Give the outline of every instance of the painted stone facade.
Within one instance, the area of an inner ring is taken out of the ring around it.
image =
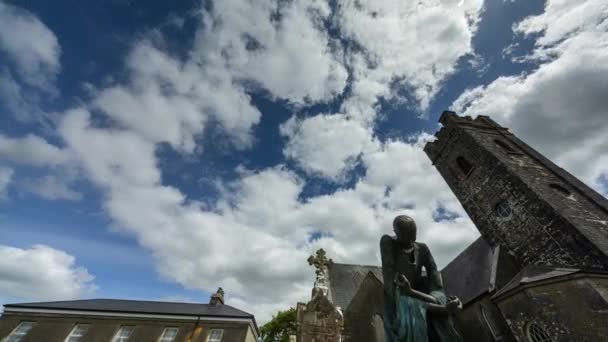
[[[90,316],[55,314],[9,314],[5,313],[0,320],[0,337],[3,338],[8,335],[22,322],[35,322],[34,328],[23,338],[23,342],[63,342],[76,324],[90,324],[84,340],[88,342],[110,342],[117,330],[122,326],[135,326],[129,341],[157,341],[166,327],[174,327],[179,329],[175,341],[205,342],[211,329],[223,329],[222,341],[228,341],[255,342],[256,340],[248,324],[236,324],[232,322],[214,322],[204,321],[200,322],[175,319],[113,318],[105,316]]]
[[[220,288],[211,297],[209,304],[102,299],[6,304],[0,320],[0,338],[3,342],[9,335],[12,341],[25,324],[32,327],[19,340],[26,342],[63,342],[74,332],[85,326],[79,333],[82,341],[93,342],[109,342],[123,329],[130,329],[129,341],[158,341],[168,330],[175,334],[174,341],[197,342],[206,342],[211,335],[216,340],[228,342],[256,342],[259,331],[253,315],[224,304],[224,291]]]

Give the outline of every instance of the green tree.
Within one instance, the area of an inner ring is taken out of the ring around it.
[[[296,335],[296,312],[294,308],[291,308],[285,311],[280,311],[267,323],[261,327],[261,336],[263,342],[289,342],[289,335]]]

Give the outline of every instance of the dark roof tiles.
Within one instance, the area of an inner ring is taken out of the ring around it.
[[[459,297],[464,305],[484,293],[488,292],[490,287],[493,256],[492,248],[488,245],[484,239],[480,237],[470,245],[460,254],[445,267],[441,271],[445,290],[447,295],[454,295]]]
[[[333,303],[337,306],[346,309],[358,290],[362,282],[369,272],[371,272],[381,281],[383,280],[381,267],[377,266],[340,264],[334,263],[329,269],[330,289]]]
[[[131,300],[101,299],[89,299],[87,300],[57,301],[53,302],[41,302],[27,303],[5,304],[4,308],[17,308],[40,309],[92,311],[106,312],[173,315],[208,316],[238,318],[253,318],[252,314],[239,310],[228,305],[221,305],[215,306],[207,304],[168,302],[147,301]]]
[[[492,298],[498,297],[522,285],[533,283],[544,280],[570,275],[575,273],[586,272],[580,269],[543,266],[530,265],[521,270],[515,277],[495,294]],[[605,274],[605,272],[595,271],[593,273],[598,273]]]

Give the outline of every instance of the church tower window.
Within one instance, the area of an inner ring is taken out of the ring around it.
[[[509,219],[512,215],[512,211],[511,207],[508,202],[503,200],[497,203],[494,208],[497,216],[503,219]]]
[[[472,166],[464,157],[460,156],[456,158],[456,162],[459,168],[463,173],[466,176],[468,176],[472,170],[473,167]]]
[[[542,328],[538,323],[531,322],[526,325],[525,331],[528,342],[553,342],[546,330]]]

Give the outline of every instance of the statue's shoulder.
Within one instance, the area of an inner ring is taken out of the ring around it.
[[[395,238],[389,235],[383,235],[380,240],[380,247],[384,249],[387,248],[392,247],[396,241],[395,242]]]
[[[430,250],[428,246],[427,245],[427,244],[420,242],[415,242],[419,249],[420,250],[424,252],[430,252]]]

